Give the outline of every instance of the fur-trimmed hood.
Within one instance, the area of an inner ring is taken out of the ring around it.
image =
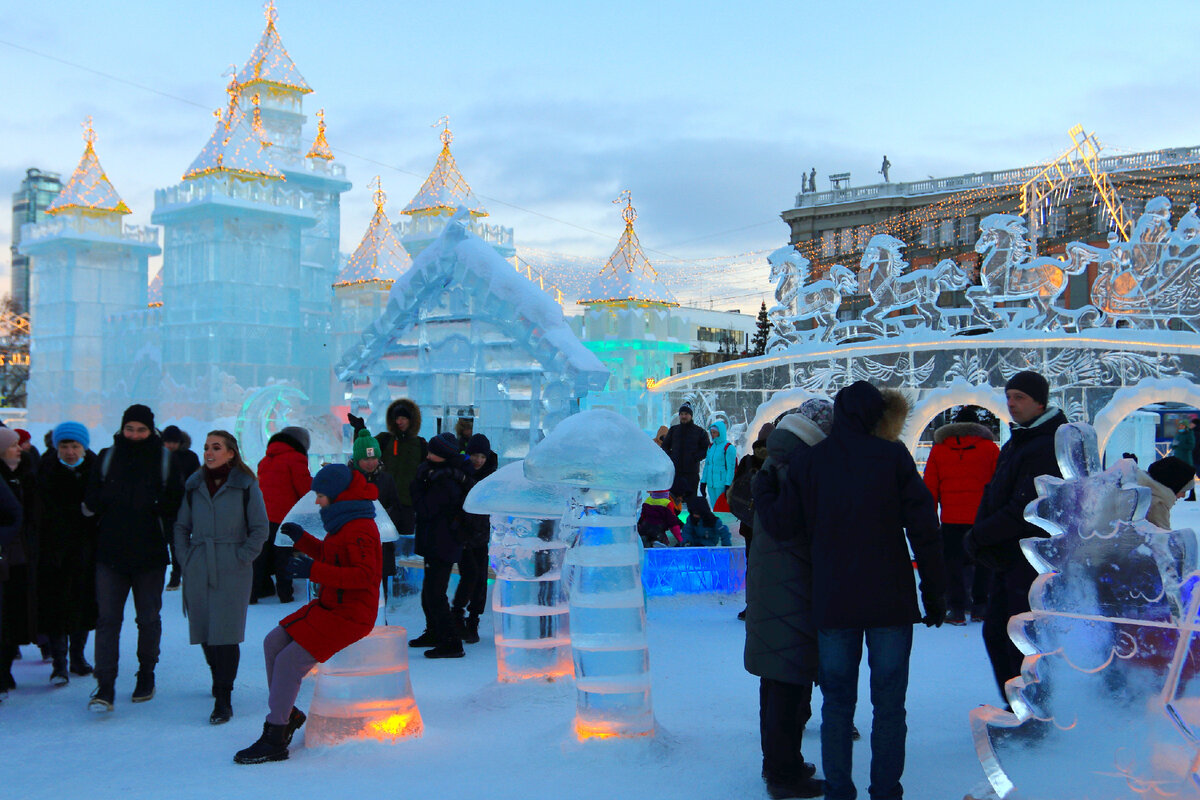
[[[909,413],[909,401],[902,392],[889,388],[881,390],[866,381],[858,381],[840,390],[835,399],[833,433],[870,434],[889,441],[899,441]]]
[[[977,437],[990,441],[994,441],[994,435],[990,429],[979,423],[960,422],[962,423],[951,423],[941,426],[934,431],[934,444],[941,444],[947,439],[953,437]]]
[[[408,436],[418,436],[421,429],[421,412],[416,403],[407,398],[402,398],[392,402],[388,407],[386,419],[387,430],[399,439]],[[407,409],[410,422],[408,432],[401,433],[395,426],[394,420],[396,411],[401,408]]]

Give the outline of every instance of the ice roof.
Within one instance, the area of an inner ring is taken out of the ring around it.
[[[163,276],[161,268],[149,283],[147,301],[148,299],[148,307],[157,307],[163,305]]]
[[[85,212],[109,212],[119,214],[132,213],[112,185],[99,162],[94,149],[96,136],[89,117],[85,125],[85,150],[76,169],[62,190],[48,207],[45,213],[53,215],[71,209],[78,209]]]
[[[273,2],[269,2],[265,10],[267,23],[260,40],[246,63],[236,75],[237,82],[242,85],[262,83],[310,94],[312,90],[301,75],[283,45],[275,24],[278,15]]]
[[[632,225],[637,216],[626,192],[621,197],[627,204],[622,213],[626,225],[618,244],[598,276],[592,282],[584,298],[579,300],[580,304],[610,302],[635,301],[675,306],[678,302],[663,283],[643,253]]]
[[[241,87],[233,80],[228,90],[232,99],[224,113],[217,111],[217,122],[212,136],[183,176],[185,180],[218,173],[229,174],[245,178],[284,179],[283,175],[270,160],[267,150],[268,146],[257,132],[252,122],[241,109],[238,100]]]
[[[334,160],[334,156],[326,138],[326,124],[324,118],[324,109],[319,109],[316,114],[318,121],[318,130],[316,136],[310,149],[306,155],[307,158],[321,158],[329,161]]]
[[[453,136],[448,127],[440,135],[443,146],[433,170],[419,191],[401,213],[412,215],[431,214],[442,212],[452,212],[461,206],[467,208],[472,215],[478,217],[487,216],[487,212],[475,196],[459,170],[450,151]]]
[[[374,215],[362,240],[350,258],[346,267],[338,274],[334,287],[376,281],[392,283],[411,267],[412,263],[410,256],[400,242],[391,226],[384,209],[386,197],[379,184],[378,175],[373,182],[376,188],[374,196],[376,206]]]

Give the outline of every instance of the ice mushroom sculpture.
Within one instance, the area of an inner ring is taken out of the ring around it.
[[[1091,426],[1077,422],[1058,429],[1055,444],[1063,479],[1047,476],[1036,479],[1038,497],[1026,507],[1025,518],[1050,533],[1049,537],[1022,540],[1022,551],[1039,573],[1030,590],[1031,611],[1010,619],[1009,637],[1026,656],[1020,674],[1004,687],[1012,712],[984,705],[969,713],[976,750],[992,787],[1000,797],[1019,796],[1023,800],[1084,800],[1155,797],[1200,798],[1197,769],[1200,761],[1200,645],[1197,639],[1200,568],[1200,547],[1192,529],[1165,531],[1144,520],[1151,492],[1137,485],[1136,466],[1126,459],[1101,472],[1096,433]]]
[[[632,422],[612,411],[596,409],[573,415],[559,424],[524,460],[524,476],[532,481],[559,485],[571,489],[562,518],[562,527],[575,532],[575,542],[564,559],[577,696],[575,731],[579,739],[648,736],[654,732],[644,590],[641,575],[641,542],[636,529],[641,491],[669,488],[675,469],[666,454]]]
[[[522,460],[506,465],[471,489],[463,506],[468,513],[489,515],[491,528],[490,552],[497,576],[492,596],[498,681],[515,682],[534,679],[553,680],[573,674],[568,605],[562,579],[563,561],[575,529],[561,527],[560,521],[571,491],[562,486],[531,482],[524,476]]]
[[[316,492],[310,491],[297,501],[285,516],[284,523],[291,522],[298,524],[307,532],[320,540],[324,539],[326,532],[319,513],[320,509],[316,504]],[[397,541],[400,537],[398,532],[380,501],[374,500],[376,514],[375,522],[379,532],[381,542]]]

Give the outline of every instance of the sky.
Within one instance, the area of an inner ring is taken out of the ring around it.
[[[780,2],[718,3],[701,0],[443,3],[277,0],[282,41],[314,92],[305,99],[306,114],[325,108],[329,141],[355,187],[343,197],[342,250],[353,250],[373,211],[367,183],[380,174],[393,221],[430,172],[440,146],[434,121],[449,115],[456,161],[495,223],[514,228],[517,245],[603,260],[615,245],[623,225],[614,198],[628,188],[638,212],[637,232],[649,257],[687,297],[744,309],[769,294],[764,253],[786,244],[789,231],[778,215],[792,206],[803,173],[850,172],[852,185],[874,184],[885,153],[895,182],[1048,162],[1067,148],[1067,130],[1080,122],[1112,153],[1198,144],[1197,48],[1200,3],[1166,0],[1144,7],[1117,2]],[[257,0],[175,1],[48,0],[34,3],[1,0],[0,69],[5,107],[0,129],[0,241],[12,241],[8,199],[30,166],[70,175],[82,152],[81,121],[93,117],[100,160],[139,224],[149,223],[154,189],[175,184],[212,132],[212,109],[224,104],[225,70],[244,63],[263,32],[263,5]],[[0,248],[0,289],[7,286],[8,247]]]

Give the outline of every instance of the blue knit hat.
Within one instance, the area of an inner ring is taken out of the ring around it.
[[[444,432],[430,439],[428,446],[428,451],[444,459],[450,459],[459,454],[458,441],[457,437],[453,434],[448,432]]]
[[[346,464],[330,464],[320,469],[316,476],[314,476],[311,487],[314,492],[324,495],[332,501],[336,501],[339,495],[343,493],[350,486],[352,479],[352,472]]]
[[[61,423],[53,429],[52,438],[52,443],[55,448],[63,441],[76,441],[86,449],[90,446],[90,436],[87,427],[81,423],[73,421],[66,421]]]

